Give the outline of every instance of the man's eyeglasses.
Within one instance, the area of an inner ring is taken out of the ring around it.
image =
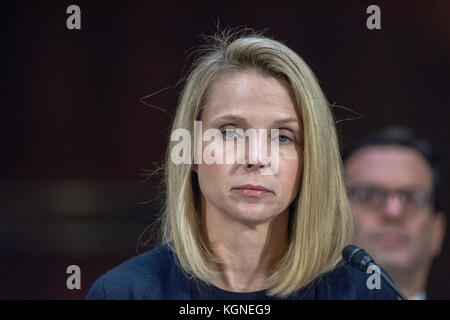
[[[401,202],[404,208],[411,210],[423,209],[429,205],[431,201],[431,196],[429,192],[419,189],[403,189],[391,190],[377,186],[364,185],[360,186],[354,186],[348,187],[348,194],[351,201],[361,204],[374,209],[381,209],[385,207],[387,199],[392,196],[397,197]]]

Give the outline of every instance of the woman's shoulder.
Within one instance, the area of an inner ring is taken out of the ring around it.
[[[373,271],[368,273],[366,273],[346,263],[340,263],[337,267],[332,270],[321,275],[316,281],[316,299],[357,300],[369,300],[376,299],[387,300],[398,299],[395,293],[381,277]]]
[[[174,254],[168,245],[161,245],[149,251],[129,259],[116,267],[108,271],[95,281],[91,287],[87,295],[86,299],[160,299],[165,297],[160,296],[167,292],[173,282],[177,282],[177,276],[178,268]]]

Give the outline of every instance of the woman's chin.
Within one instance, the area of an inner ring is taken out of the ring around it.
[[[251,225],[256,225],[264,223],[268,223],[279,215],[273,212],[274,211],[269,211],[267,207],[265,208],[251,208],[251,207],[247,209],[241,208],[233,212],[232,217],[236,220],[244,224]]]

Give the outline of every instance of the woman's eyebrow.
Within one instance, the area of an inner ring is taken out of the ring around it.
[[[212,122],[221,121],[232,121],[240,123],[243,123],[247,125],[248,123],[247,119],[237,115],[233,115],[227,114],[229,115],[221,115],[216,117],[211,120]],[[280,125],[292,123],[297,125],[299,124],[299,120],[297,118],[293,117],[287,117],[289,118],[276,119],[276,120],[272,122],[272,127],[278,126]]]
[[[273,126],[276,126],[290,123],[299,124],[299,120],[296,118],[284,118],[282,119],[278,119],[273,122]]]

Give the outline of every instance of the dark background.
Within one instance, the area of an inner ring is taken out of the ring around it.
[[[237,2],[205,1],[2,1],[0,9],[1,146],[0,181],[0,299],[83,299],[93,281],[104,272],[136,254],[138,239],[160,208],[157,201],[159,176],[145,180],[141,174],[161,163],[168,139],[171,116],[140,102],[140,98],[164,88],[168,89],[145,100],[173,115],[181,85],[175,85],[185,74],[190,62],[187,58],[192,46],[202,44],[199,34],[213,34],[219,20],[220,27],[247,26],[258,30],[267,29],[266,34],[284,42],[303,57],[316,74],[330,102],[350,109],[362,115],[356,120],[340,121],[337,126],[342,146],[383,126],[398,124],[408,125],[419,135],[429,139],[439,152],[446,182],[449,177],[449,52],[450,10],[448,1],[241,1]],[[429,289],[433,297],[450,299],[449,254],[448,231],[442,255],[433,266]],[[82,290],[66,289],[66,267],[72,264],[80,265],[82,273]],[[381,30],[368,30],[366,8],[373,3],[381,7]],[[81,7],[81,30],[68,30],[66,9],[72,3]],[[356,116],[350,112],[334,107],[336,121]],[[448,184],[444,194],[444,210],[450,212]]]

